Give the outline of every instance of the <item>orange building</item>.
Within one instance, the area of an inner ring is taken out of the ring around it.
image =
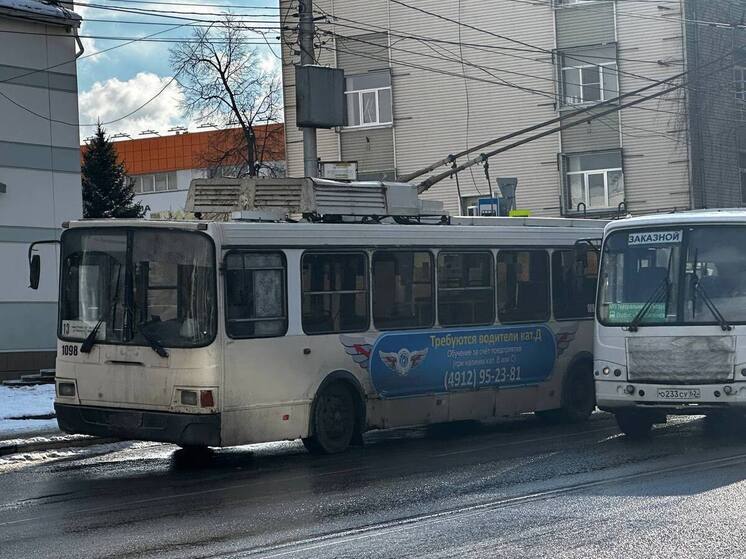
[[[117,152],[128,173],[135,181],[136,199],[150,207],[151,215],[163,212],[183,212],[191,179],[218,176],[242,176],[248,174],[248,165],[246,143],[240,128],[233,129],[178,133],[173,135],[114,141]],[[259,174],[269,176],[285,176],[285,154],[284,125],[280,123],[255,127],[257,154],[256,159],[259,163]]]

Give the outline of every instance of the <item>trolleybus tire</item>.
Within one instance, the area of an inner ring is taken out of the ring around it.
[[[311,421],[311,436],[302,440],[307,450],[313,454],[333,454],[345,451],[354,440],[356,432],[356,420],[355,401],[350,389],[343,382],[333,382],[322,389],[314,403]]]
[[[619,428],[628,438],[637,440],[649,437],[653,424],[656,423],[656,418],[652,415],[648,413],[637,411],[622,411],[615,413],[616,422]]]

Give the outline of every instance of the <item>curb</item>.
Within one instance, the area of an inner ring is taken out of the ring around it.
[[[36,441],[32,439],[27,441],[21,440],[0,441],[0,456],[28,452],[42,451],[47,450],[65,448],[79,448],[103,444],[108,444],[122,441],[122,439],[106,437],[96,437],[84,435],[72,435],[70,436],[60,436],[55,438]]]

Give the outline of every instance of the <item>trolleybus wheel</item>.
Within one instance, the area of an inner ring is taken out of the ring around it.
[[[343,452],[347,449],[353,440],[355,432],[355,403],[349,388],[338,382],[325,387],[322,392],[318,394],[313,410],[311,436],[302,440],[308,451],[314,454],[331,454]]]
[[[621,411],[614,414],[619,428],[626,436],[632,439],[642,439],[648,437],[653,425],[656,421],[656,418],[650,414],[638,411]]]

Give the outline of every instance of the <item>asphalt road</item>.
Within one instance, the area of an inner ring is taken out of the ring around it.
[[[0,558],[80,557],[116,558],[348,557],[356,559],[402,557],[591,557],[595,558],[682,557],[746,557],[746,436],[740,426],[727,433],[711,433],[698,418],[677,420],[655,429],[652,440],[634,443],[619,435],[611,417],[599,413],[583,426],[545,426],[531,416],[507,423],[440,429],[399,430],[366,435],[366,446],[336,457],[312,457],[297,443],[281,443],[221,450],[197,460],[166,444],[124,443],[47,456],[12,457],[0,461]]]

